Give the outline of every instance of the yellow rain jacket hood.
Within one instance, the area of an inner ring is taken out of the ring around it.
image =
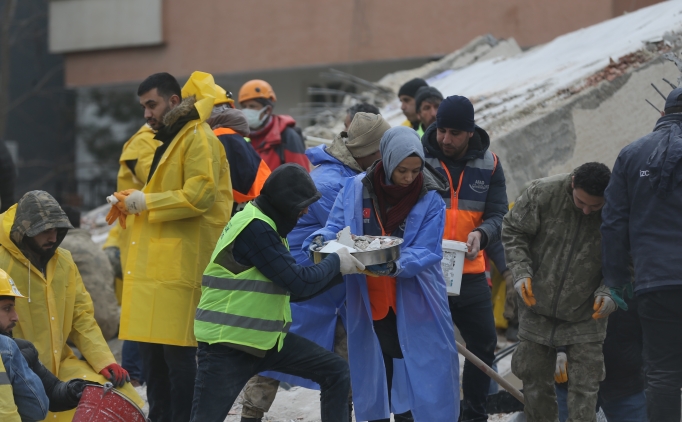
[[[129,189],[142,189],[148,178],[149,172],[156,148],[160,145],[160,141],[154,139],[155,133],[149,126],[145,124],[123,145],[121,156],[119,160],[120,166],[117,179],[117,191],[121,191]]]
[[[195,108],[199,118],[187,122],[172,139],[148,182],[142,190],[145,195],[148,210],[128,218],[129,243],[126,256],[121,256],[124,273],[120,338],[137,341],[183,346],[196,346],[193,330],[194,316],[201,293],[201,279],[218,238],[229,219],[233,202],[229,168],[224,149],[205,121],[211,114],[215,97],[215,84],[211,75],[203,72],[194,72],[182,90],[183,101],[164,117],[164,122],[168,127]]]
[[[115,360],[95,320],[93,304],[70,253],[65,249],[57,248],[45,267],[45,274],[31,264],[9,236],[13,226],[23,226],[27,233],[32,233],[41,223],[37,221],[36,214],[49,227],[59,223],[61,210],[54,199],[44,192],[34,191],[27,194],[16,204],[0,215],[0,266],[10,275],[19,290],[30,299],[16,300],[16,309],[20,319],[13,331],[13,336],[31,341],[39,352],[39,358],[48,370],[65,382],[75,377],[103,383],[108,381],[98,373]],[[139,404],[144,404],[128,382],[120,391]],[[74,411],[49,415],[48,421],[71,420]],[[71,340],[87,360],[79,360],[66,343],[67,339]],[[24,205],[28,201],[42,204],[42,209],[30,209]]]

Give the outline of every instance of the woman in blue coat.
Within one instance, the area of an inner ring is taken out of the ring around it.
[[[382,159],[376,162],[366,173],[347,180],[336,200],[326,225],[308,238],[303,246],[331,239],[347,225],[355,235],[389,235],[403,238],[400,259],[391,263],[367,268],[379,277],[356,275],[346,276],[348,347],[356,419],[364,421],[388,421],[391,412],[400,413],[410,409],[416,422],[457,421],[459,414],[459,366],[453,327],[447,302],[446,288],[440,265],[442,257],[441,241],[444,228],[445,205],[438,191],[449,189],[446,180],[424,162],[423,149],[416,132],[406,127],[396,127],[386,131],[381,141]]]

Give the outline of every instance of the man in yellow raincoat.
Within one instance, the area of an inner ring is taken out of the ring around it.
[[[123,146],[119,161],[120,165],[117,180],[117,191],[132,189],[141,190],[146,183],[155,151],[161,142],[154,139],[155,133],[149,125],[144,124]],[[117,223],[110,231],[103,248],[108,257],[116,275],[115,284],[115,291],[119,305],[121,304],[123,284],[123,270],[122,263],[127,255],[127,247],[130,243],[130,235],[133,230],[125,230]],[[129,372],[133,385],[139,385],[143,383],[142,367],[139,355],[137,342],[125,341],[122,348],[122,366]],[[135,216],[130,216],[130,225]]]
[[[130,384],[124,382],[128,375],[116,362],[95,320],[92,301],[84,286],[77,268],[69,252],[58,247],[71,225],[55,199],[45,191],[32,191],[24,195],[19,202],[0,216],[0,265],[11,277],[20,291],[25,291],[28,299],[16,302],[16,309],[21,318],[13,331],[15,337],[28,340],[34,344],[45,367],[63,381],[80,378],[102,383],[110,381],[123,386],[120,391],[141,406],[142,401]],[[69,411],[48,415],[49,421],[70,421],[75,411]],[[66,343],[67,339],[71,340],[86,360],[79,360]]]
[[[205,121],[212,112],[215,96],[215,84],[211,75],[195,71],[181,92],[175,77],[165,73],[154,74],[143,81],[138,90],[140,104],[144,107],[147,124],[156,131],[155,139],[161,142],[153,157],[145,186],[141,189],[115,193],[125,214],[130,237],[126,255],[123,259],[124,278],[121,321],[119,338],[138,341],[150,407],[149,418],[156,422],[189,421],[196,373],[196,342],[193,331],[194,316],[201,293],[201,279],[218,238],[229,219],[233,204],[229,168],[224,149]]]

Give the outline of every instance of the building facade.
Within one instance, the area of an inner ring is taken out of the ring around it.
[[[49,44],[51,52],[64,54],[65,84],[77,91],[77,178],[87,205],[93,206],[102,201],[100,191],[110,190],[115,178],[116,157],[102,158],[107,155],[109,139],[117,148],[143,121],[134,94],[137,84],[150,74],[163,71],[173,74],[182,82],[196,69],[212,73],[219,84],[235,94],[245,81],[255,78],[269,80],[277,94],[276,112],[292,114],[302,126],[307,125],[306,104],[311,101],[332,103],[340,100],[333,90],[352,91],[353,87],[342,81],[326,79],[324,73],[332,67],[372,82],[389,72],[418,66],[458,49],[477,36],[489,33],[498,38],[513,37],[521,47],[527,48],[547,42],[560,35],[654,3],[659,0],[483,0],[479,1],[455,0],[281,0],[51,0],[50,6]],[[129,110],[114,116],[108,115],[109,96],[114,96],[119,105],[113,108]],[[309,93],[310,87],[327,88],[331,95],[313,98]],[[134,115],[139,115],[127,121],[120,116]],[[103,137],[97,135],[99,129],[107,134]]]

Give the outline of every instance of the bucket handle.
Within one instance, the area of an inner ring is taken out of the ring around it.
[[[106,382],[103,386],[103,392],[102,396],[104,396],[108,393],[114,389],[114,385],[110,382]]]

